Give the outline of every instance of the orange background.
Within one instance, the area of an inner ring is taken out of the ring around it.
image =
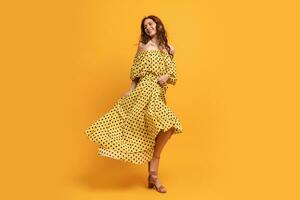
[[[0,3],[1,34],[1,135],[1,199],[124,199],[201,199],[205,200],[242,199],[299,199],[299,85],[299,8],[294,1],[222,1],[132,1],[19,1]],[[161,18],[167,30],[169,42],[175,47],[178,76],[176,87],[170,86],[167,93],[168,104],[181,120],[184,132],[171,138],[162,153],[159,171],[162,183],[166,185],[169,193],[161,194],[146,188],[146,165],[136,165],[97,156],[97,146],[87,139],[84,130],[95,120],[104,114],[130,86],[129,73],[140,32],[140,23],[143,17],[153,13]]]

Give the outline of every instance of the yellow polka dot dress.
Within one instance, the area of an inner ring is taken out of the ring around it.
[[[169,84],[175,85],[177,80],[176,71],[176,63],[166,51],[156,50],[145,50],[136,54],[133,61],[130,72],[130,79],[139,78],[136,88],[127,95],[117,100],[113,107],[106,113],[88,127],[85,132],[89,139],[99,145],[98,155],[138,164],[143,164],[151,159],[154,151],[155,139],[157,135],[161,130],[166,131],[174,126],[176,134],[183,132],[182,126],[180,121],[173,111],[166,105],[166,100],[165,95]],[[166,86],[161,86],[158,82],[158,77],[165,74],[171,75]]]

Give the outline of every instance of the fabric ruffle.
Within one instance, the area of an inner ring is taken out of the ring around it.
[[[151,160],[154,151],[155,139],[160,131],[165,132],[174,126],[176,134],[183,132],[182,126],[179,120],[175,114],[166,104],[166,100],[165,96],[167,88],[160,85],[156,82],[158,74],[169,74],[168,83],[175,84],[177,79],[176,74],[176,64],[166,55],[157,51],[147,51],[142,53],[137,54],[134,59],[130,74],[130,79],[139,78],[136,88],[126,96],[119,98],[115,103],[111,109],[88,127],[85,132],[90,140],[98,144],[99,148],[98,154],[104,156],[137,164],[142,164]]]

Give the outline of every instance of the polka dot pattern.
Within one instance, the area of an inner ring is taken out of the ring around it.
[[[175,134],[182,133],[183,131],[181,123],[175,114],[166,104],[166,100],[165,95],[169,84],[175,85],[177,81],[176,68],[175,62],[166,51],[154,50],[146,50],[136,54],[133,61],[130,72],[130,79],[133,80],[138,77],[139,81],[135,89],[129,93],[129,95],[118,99],[110,110],[89,126],[85,131],[89,139],[99,145],[98,155],[138,164],[143,164],[151,160],[154,151],[155,139],[157,135],[161,130],[166,131],[173,127],[175,128]],[[161,86],[157,81],[159,76],[164,74],[170,75],[166,86]]]

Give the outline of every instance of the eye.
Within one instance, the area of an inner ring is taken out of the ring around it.
[[[149,21],[148,25],[152,26],[151,25],[154,23],[150,22]],[[144,29],[148,28],[147,27],[147,25],[148,24],[144,25]]]

